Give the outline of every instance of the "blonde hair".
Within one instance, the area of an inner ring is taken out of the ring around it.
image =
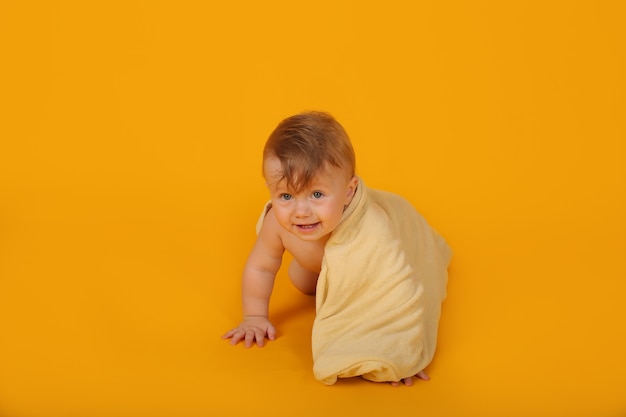
[[[328,113],[316,111],[310,111],[283,119],[270,135],[265,145],[263,153],[263,161],[273,156],[280,161],[282,170],[281,179],[286,179],[288,187],[298,192],[305,188],[319,171],[330,165],[345,169],[352,177],[355,172],[355,154],[349,138],[343,127]]]

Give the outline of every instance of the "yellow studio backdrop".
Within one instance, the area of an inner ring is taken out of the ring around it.
[[[610,417],[626,416],[626,240],[625,3],[621,1],[393,1],[379,2],[337,1],[296,2],[128,1],[1,1],[0,8],[0,413],[1,417],[234,416],[355,415]],[[309,108],[330,111],[343,124],[355,143],[358,171],[368,185],[404,195],[445,236],[455,252],[440,329],[439,350],[428,371],[433,380],[407,388],[349,380],[328,388],[313,379],[309,342],[315,301],[297,292],[280,272],[271,309],[280,337],[261,350],[233,347],[219,337],[240,320],[239,280],[243,264],[254,239],[254,225],[267,195],[259,170],[265,138],[282,118]]]

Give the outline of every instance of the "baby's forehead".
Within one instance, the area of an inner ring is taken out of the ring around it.
[[[268,186],[273,187],[287,188],[291,190],[293,184],[298,184],[303,188],[332,182],[337,179],[337,171],[338,167],[331,167],[326,164],[316,170],[311,175],[306,175],[306,168],[292,167],[287,175],[280,161],[276,158],[268,158],[264,164],[264,175]],[[302,182],[299,180],[306,177],[306,181]]]
[[[305,162],[301,162],[299,166],[297,161],[290,162],[286,164],[289,171],[297,174],[311,170],[313,176],[320,175],[331,175],[335,170],[339,169],[343,170],[343,169],[324,160],[319,166],[309,165]],[[282,162],[278,157],[271,156],[264,159],[263,164],[263,172],[265,176],[274,175],[282,177],[286,170]]]
[[[277,158],[273,157],[267,157],[263,162],[263,173],[267,180],[273,177],[278,178],[284,178],[283,172],[284,172],[281,161]]]
[[[302,189],[332,181],[333,177],[323,170],[319,170],[315,172],[304,182],[299,182],[300,178],[304,175],[303,172],[291,172],[291,176],[286,176],[282,170],[278,169],[279,170],[267,171],[265,172],[265,176],[268,186],[273,187],[277,187],[287,189],[291,192],[298,191],[294,189],[293,184],[299,184]]]

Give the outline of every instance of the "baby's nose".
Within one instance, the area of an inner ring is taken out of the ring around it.
[[[310,215],[310,208],[309,203],[305,200],[300,201],[296,202],[295,212],[296,216],[301,217],[305,217]]]

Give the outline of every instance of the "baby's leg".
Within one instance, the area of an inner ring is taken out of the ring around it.
[[[288,274],[294,286],[302,292],[309,295],[315,295],[316,290],[316,286],[319,274],[303,268],[295,259],[291,261],[288,271]]]

